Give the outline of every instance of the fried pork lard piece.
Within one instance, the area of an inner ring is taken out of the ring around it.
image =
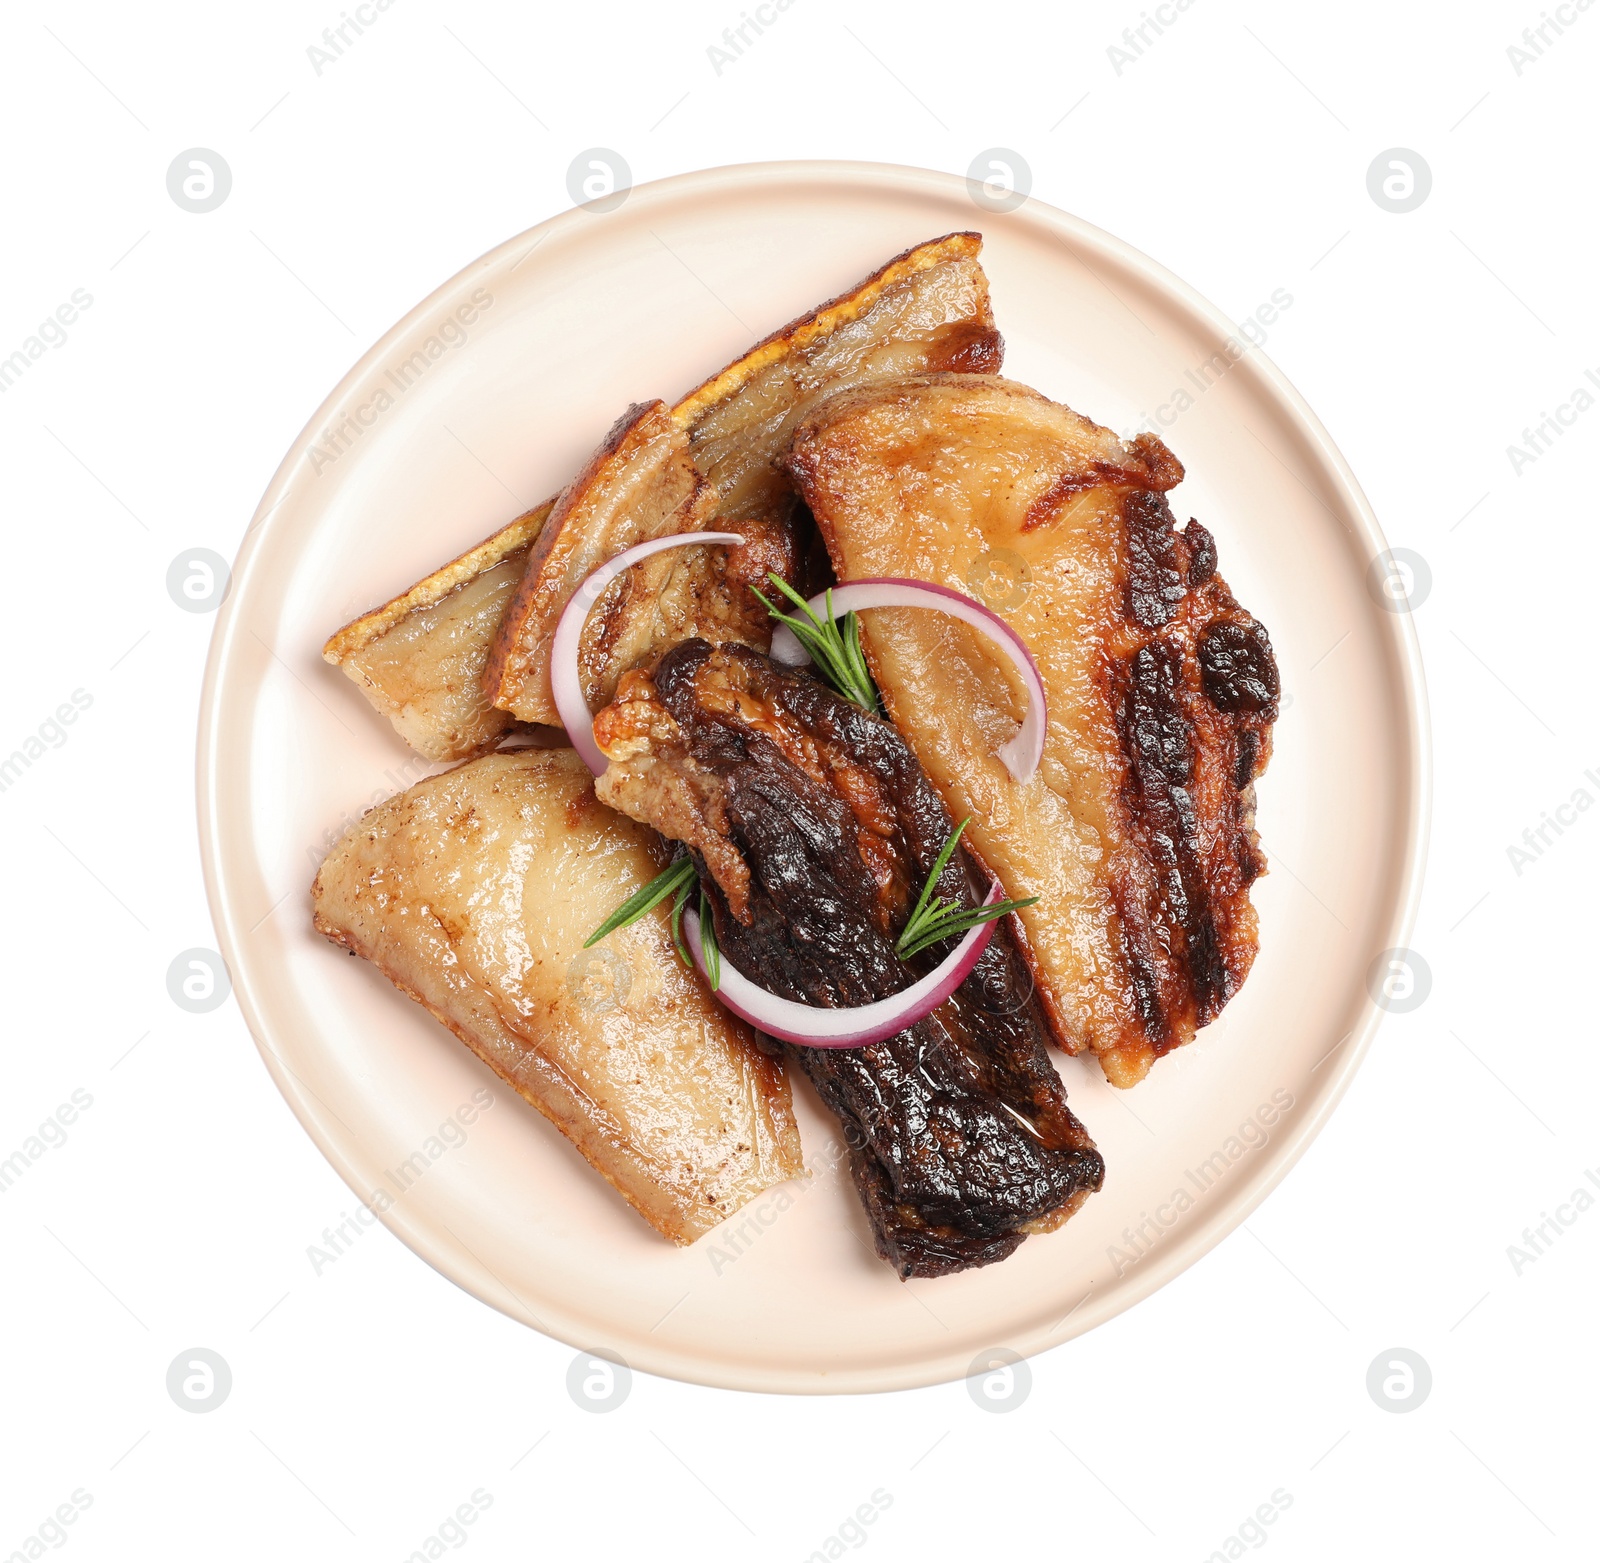
[[[591,705],[609,702],[620,674],[692,636],[768,648],[771,623],[749,586],[762,586],[769,568],[799,586],[804,545],[814,533],[778,463],[794,426],[821,396],[846,388],[930,370],[998,371],[1003,345],[993,322],[975,234],[954,234],[907,251],[852,290],[775,332],[670,409],[659,402],[631,409],[561,497],[532,551],[521,583],[497,630],[483,676],[488,700],[526,722],[558,723],[549,676],[549,647],[561,612],[586,575],[603,562],[644,539],[697,529],[736,530],[747,538],[743,548],[698,548],[642,562],[608,590],[586,626],[580,664]]]
[[[707,891],[723,958],[778,995],[828,1008],[870,1003],[905,988],[949,950],[946,944],[907,964],[894,954],[894,939],[953,824],[900,734],[804,674],[782,669],[747,647],[688,640],[664,655],[652,675],[626,674],[617,700],[595,720],[596,739],[611,761],[595,790],[610,805],[689,845]],[[1058,1227],[1102,1183],[1103,1161],[1069,1107],[1045,1046],[1046,1024],[1010,929],[1003,922],[962,987],[936,1012],[890,1039],[858,1049],[785,1048],[839,1119],[879,1253],[905,1278],[935,1276],[1003,1259],[1030,1234]],[[938,892],[968,906],[980,904],[989,882],[959,850],[942,872]]]
[[[792,557],[812,533],[777,462],[797,421],[821,394],[870,381],[934,370],[999,371],[1002,355],[975,233],[956,233],[915,246],[842,295],[767,337],[669,409],[681,446],[659,439],[654,417],[630,436],[661,459],[654,473],[616,445],[649,408],[632,408],[601,452],[605,470],[586,469],[580,494],[553,523],[550,514],[567,492],[543,503],[382,606],[344,626],[324,646],[324,659],[342,668],[408,743],[432,760],[464,759],[496,746],[518,712],[534,723],[556,722],[540,645],[552,632],[599,518],[614,552],[665,529],[679,500],[631,519],[604,485],[649,474],[637,492],[656,500],[681,474],[682,449],[712,490],[712,505],[686,509],[676,524],[742,530],[758,545],[731,566],[721,551],[694,550],[612,589],[585,638],[585,680],[608,699],[616,678],[659,626],[663,636],[654,649],[716,626],[715,638],[767,645],[768,621],[744,588],[770,562],[797,585]],[[675,604],[690,610],[681,623],[667,623]],[[567,534],[541,542],[547,522]],[[653,608],[651,593],[664,588],[666,607]],[[500,633],[515,600],[516,620]]]
[[[1049,723],[1043,764],[1028,783],[1014,782],[994,751],[1014,734],[1023,709],[1021,687],[968,627],[935,612],[886,608],[862,614],[864,645],[889,711],[954,814],[973,816],[965,841],[1014,897],[1037,892],[1041,902],[1021,913],[1027,951],[1061,1043],[1073,1053],[1092,1047],[1111,1082],[1126,1087],[1217,1015],[1246,978],[1258,946],[1249,886],[1266,868],[1254,828],[1254,781],[1267,766],[1280,686],[1267,631],[1237,603],[1219,574],[1213,538],[1197,521],[1178,531],[1164,494],[1183,478],[1181,465],[1153,434],[1129,442],[1029,389],[998,377],[923,376],[830,399],[796,434],[786,463],[817,520],[839,578],[909,576],[983,597],[1025,637],[1048,690]]]
[[[541,504],[383,606],[343,627],[324,645],[324,659],[341,668],[411,747],[434,762],[468,759],[496,746],[517,719],[491,705],[482,683],[493,637],[525,572],[530,549],[555,503]]]
[[[717,492],[697,471],[687,435],[660,401],[630,408],[558,500],[533,549],[488,653],[483,675],[485,695],[522,721],[559,725],[551,684],[550,655],[557,622],[574,592],[595,569],[641,541],[659,536],[723,528],[716,520]],[[792,494],[786,492],[781,505],[741,521],[742,547],[698,545],[669,550],[635,564],[610,585],[590,612],[580,638],[578,672],[590,707],[609,703],[622,672],[694,634],[767,647],[772,632],[768,612],[748,588],[765,586],[768,571],[798,579],[802,566],[802,529]]]
[[[684,1244],[707,1232],[760,1192],[803,1171],[788,1084],[779,1065],[756,1046],[751,1029],[723,1009],[676,957],[663,910],[611,935],[603,948],[584,952],[584,940],[621,900],[648,882],[661,866],[654,836],[597,803],[583,763],[569,750],[494,754],[422,783],[371,810],[326,857],[313,889],[316,928],[331,940],[373,962],[400,991],[421,1004],[547,1117],[661,1235]]]

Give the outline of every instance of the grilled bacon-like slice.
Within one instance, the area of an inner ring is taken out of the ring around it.
[[[808,674],[781,669],[747,647],[689,640],[668,651],[651,674],[625,674],[616,701],[596,717],[595,737],[611,761],[595,792],[614,807],[689,845],[709,898],[722,957],[778,995],[826,1007],[852,1006],[886,997],[909,985],[949,947],[907,963],[895,956],[894,939],[953,825],[908,745],[890,725],[839,697]],[[785,1048],[841,1122],[853,1175],[881,1254],[904,1278],[940,1275],[1004,1259],[1031,1233],[1053,1230],[1101,1185],[1104,1163],[1071,1110],[1046,1048],[1046,1022],[1011,930],[1002,923],[957,994],[929,1016],[893,1038],[858,1049]],[[938,892],[970,907],[980,904],[989,882],[960,850],[942,871]]]
[[[665,535],[716,529],[717,492],[695,467],[689,436],[660,401],[630,407],[559,499],[528,556],[523,575],[500,621],[482,673],[485,696],[521,720],[551,725],[560,723],[551,692],[550,653],[556,624],[574,592],[593,571],[636,543]],[[741,519],[743,547],[696,546],[666,551],[634,565],[609,586],[587,618],[578,646],[580,678],[591,708],[611,701],[620,673],[686,637],[769,645],[771,618],[749,587],[764,587],[769,569],[788,579],[801,572],[804,540],[791,491],[766,514]]]
[[[645,1219],[668,1239],[684,1244],[710,1230],[758,1193],[803,1171],[788,1082],[777,1062],[758,1049],[750,1028],[722,1008],[676,957],[663,909],[611,935],[603,948],[585,951],[584,939],[626,896],[647,884],[662,864],[656,837],[596,802],[588,772],[570,749],[492,754],[419,784],[371,810],[329,853],[312,888],[316,928],[331,940],[372,962],[403,993],[420,1003],[555,1125]]]
[[[888,378],[935,370],[998,371],[1002,349],[977,256],[982,239],[966,232],[926,243],[898,257],[851,291],[776,331],[669,410],[661,402],[631,409],[564,494],[529,556],[524,577],[496,632],[484,674],[484,692],[495,706],[533,723],[558,723],[549,677],[549,648],[559,616],[579,584],[599,564],[645,538],[697,529],[736,530],[748,539],[742,549],[699,548],[643,562],[607,591],[586,627],[581,665],[591,705],[610,701],[620,674],[689,637],[768,648],[771,621],[750,588],[763,586],[769,568],[798,586],[806,542],[814,534],[779,463],[795,425],[822,395]]]
[[[1219,573],[1214,539],[1196,520],[1177,530],[1165,495],[1184,475],[1178,461],[1153,434],[1127,441],[1028,388],[996,377],[933,375],[841,395],[797,430],[786,464],[817,520],[840,580],[906,575],[981,596],[1023,635],[1042,672],[1050,704],[1045,756],[1036,776],[1019,785],[994,755],[1022,716],[1021,688],[968,627],[935,612],[875,609],[862,615],[864,644],[889,711],[954,814],[973,817],[965,841],[1014,897],[1036,891],[1043,899],[1020,915],[1037,980],[1063,1046],[1075,1053],[1092,1047],[1111,1082],[1127,1087],[1219,1013],[1246,978],[1257,949],[1257,921],[1248,890],[1266,866],[1254,829],[1254,785],[1269,757],[1280,683],[1267,631],[1237,603]]]
[[[343,627],[325,643],[323,658],[342,669],[412,748],[432,761],[465,760],[495,747],[515,724],[514,716],[491,705],[481,682],[493,636],[525,571],[529,552],[555,502],[544,502],[385,604]]]
[[[979,259],[981,235],[956,232],[908,250],[846,293],[777,331],[691,392],[669,412],[692,453],[694,466],[715,491],[715,507],[695,517],[755,534],[762,550],[801,550],[813,534],[778,463],[795,422],[824,393],[873,380],[937,370],[998,373],[1003,353]],[[344,669],[410,745],[433,760],[465,758],[495,746],[520,710],[537,724],[557,721],[535,644],[550,633],[571,589],[557,574],[574,556],[571,542],[549,543],[539,577],[526,586],[521,621],[500,637],[496,666],[489,669],[491,652],[557,495],[329,639],[323,657]],[[703,627],[765,647],[768,621],[745,591],[738,561],[730,569],[721,555],[700,549],[676,563],[672,588],[681,602],[703,601],[722,617],[681,624],[657,649]],[[604,651],[605,641],[632,654],[650,631],[644,576],[628,600],[641,616],[618,606],[623,588],[605,605],[607,626],[585,638],[606,697],[615,680],[607,667],[632,665]],[[614,552],[651,534],[617,528]],[[591,523],[587,510],[568,508],[573,531]],[[743,560],[752,570],[763,562],[758,549]]]

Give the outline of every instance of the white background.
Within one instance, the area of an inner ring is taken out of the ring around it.
[[[1600,13],[1580,12],[1519,75],[1507,55],[1538,6],[1284,6],[1199,0],[1118,75],[1107,55],[1139,5],[862,7],[798,0],[719,75],[707,54],[740,7],[611,5],[552,17],[509,6],[399,0],[319,76],[306,55],[340,7],[8,7],[0,31],[4,72],[0,359],[80,287],[94,303],[0,400],[8,586],[1,750],[9,753],[79,689],[91,706],[0,798],[7,991],[0,1159],[80,1089],[94,1104],[0,1196],[0,1559],[81,1489],[74,1523],[45,1537],[77,1558],[405,1559],[478,1489],[493,1502],[461,1536],[470,1555],[801,1559],[860,1549],[881,1560],[987,1552],[1183,1560],[1259,1549],[1280,1557],[1592,1557],[1594,1332],[1600,1205],[1517,1271],[1507,1251],[1600,1167],[1594,1022],[1569,976],[1588,969],[1600,811],[1582,814],[1518,873],[1506,850],[1579,788],[1600,799],[1591,638],[1596,408],[1518,474],[1506,449],[1600,368],[1594,299],[1593,94]],[[1280,287],[1295,296],[1268,346],[1351,460],[1392,542],[1424,557],[1432,587],[1415,612],[1428,669],[1437,772],[1432,861],[1414,945],[1433,973],[1426,1002],[1389,1020],[1331,1127],[1243,1230],[1135,1311],[1033,1362],[1031,1394],[1005,1415],[979,1409],[964,1384],[852,1401],[735,1395],[638,1376],[620,1408],[596,1416],[568,1396],[572,1351],[509,1322],[438,1277],[380,1228],[317,1276],[305,1251],[353,1202],[273,1089],[234,1006],[188,1015],[165,991],[173,955],[213,941],[197,860],[192,780],[195,712],[211,617],[179,611],[164,586],[170,560],[197,545],[231,557],[282,451],[350,364],[416,301],[487,248],[567,206],[567,166],[594,145],[619,150],[638,181],[723,163],[790,157],[861,158],[965,171],[980,149],[1015,148],[1036,194],[1144,248],[1239,319]],[[234,189],[211,214],[181,211],[165,189],[172,158],[199,145],[228,160]],[[194,1345],[221,1353],[234,1376],[227,1402],[196,1416],[168,1397],[167,1364]],[[1367,193],[1368,164],[1394,146],[1421,153],[1434,187],[1414,212],[1386,212]],[[1433,1373],[1427,1401],[1396,1415],[1368,1396],[1368,1364],[1394,1346],[1420,1353]],[[828,1542],[880,1488],[875,1523]],[[1278,1492],[1275,1523],[1225,1545]]]

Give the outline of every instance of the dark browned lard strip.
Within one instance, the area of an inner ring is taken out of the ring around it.
[[[649,682],[637,675],[596,723],[597,736],[614,760],[596,789],[613,807],[688,841],[706,887],[724,959],[776,994],[825,1007],[852,1006],[884,998],[906,987],[948,952],[948,943],[907,964],[894,954],[894,937],[953,826],[907,743],[891,725],[843,700],[811,676],[779,668],[747,647],[689,640],[662,656]],[[839,1121],[879,1252],[904,1277],[938,1276],[1005,1258],[1030,1234],[1063,1222],[1103,1180],[1103,1161],[1068,1104],[1046,1049],[1046,1029],[1026,963],[1004,921],[953,999],[902,1034],[861,1049],[786,1048]],[[940,876],[939,893],[972,907],[989,888],[982,872],[959,850]]]

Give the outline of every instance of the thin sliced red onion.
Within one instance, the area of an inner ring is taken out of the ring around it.
[[[861,1047],[902,1032],[943,1003],[969,974],[992,936],[998,919],[993,919],[969,929],[951,953],[937,967],[908,988],[887,998],[854,1007],[828,1009],[788,1000],[767,991],[739,972],[721,951],[716,995],[723,1005],[767,1035],[802,1046],[836,1049]],[[685,907],[681,923],[697,967],[709,982],[698,914]],[[987,907],[1003,897],[1002,887],[995,882],[983,904]]]
[[[972,598],[944,586],[899,578],[869,578],[832,588],[832,604],[836,616],[861,609],[899,607],[928,608],[944,612],[970,625],[996,645],[1023,680],[1027,694],[1027,709],[1017,735],[995,751],[1015,781],[1026,782],[1034,776],[1042,757],[1046,730],[1046,695],[1040,671],[1025,641],[1001,616]],[[811,658],[793,632],[780,623],[773,634],[771,658],[788,666],[801,666]],[[819,618],[826,616],[828,593],[813,596],[808,605]]]
[[[595,570],[574,593],[558,621],[552,644],[550,666],[553,701],[573,747],[594,775],[603,774],[608,762],[593,739],[593,718],[584,694],[578,664],[581,632],[590,611],[615,577],[636,563],[659,552],[680,546],[711,544],[742,546],[746,540],[742,534],[727,532],[694,532],[667,535],[634,545]]]

